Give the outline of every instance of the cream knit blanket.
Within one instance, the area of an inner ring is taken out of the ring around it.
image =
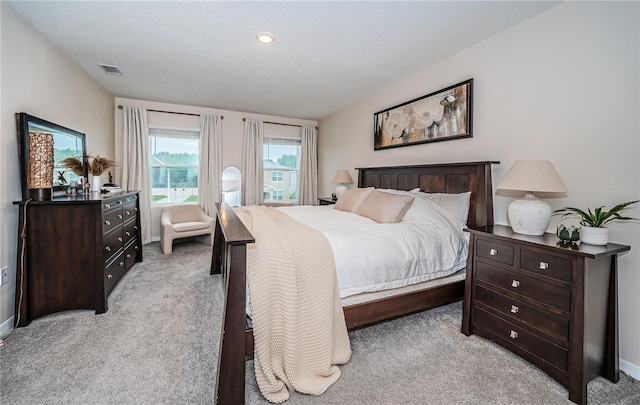
[[[335,365],[348,362],[352,354],[340,300],[332,250],[326,238],[319,232],[293,219],[276,209],[261,206],[235,208],[239,217],[255,238],[256,243],[247,246],[247,273],[253,320],[255,376],[261,393],[269,402],[280,403],[289,398],[288,388],[307,394],[320,395],[340,377],[340,369]]]

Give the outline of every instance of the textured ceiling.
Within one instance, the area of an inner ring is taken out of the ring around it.
[[[364,98],[380,89],[558,4],[554,2],[450,1],[386,2],[261,2],[177,1],[144,2],[122,1],[10,1],[12,6],[114,96],[308,119],[320,119]],[[255,35],[262,31],[272,32],[277,37],[273,44],[265,46],[256,42]],[[97,64],[117,65],[124,77],[107,76]]]

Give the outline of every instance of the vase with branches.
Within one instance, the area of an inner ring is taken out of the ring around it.
[[[100,177],[103,173],[111,168],[119,165],[118,161],[96,155],[87,154],[87,165],[88,173],[93,176],[91,184],[91,191],[99,192],[101,187],[100,184]],[[76,157],[70,157],[62,160],[60,164],[66,167],[79,176],[84,176],[84,166],[82,160]]]

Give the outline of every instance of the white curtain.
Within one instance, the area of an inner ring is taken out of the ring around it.
[[[141,227],[142,243],[146,244],[151,242],[151,208],[150,206],[151,194],[149,156],[148,151],[149,145],[147,118],[147,109],[130,107],[124,106],[124,122],[123,139],[121,140],[122,150],[122,184],[121,186],[123,190],[139,190],[140,219]]]
[[[221,201],[222,150],[221,118],[219,116],[201,115],[201,122],[200,149],[200,164],[198,182],[198,200],[200,205],[206,214],[211,216],[215,212],[214,203]]]
[[[263,135],[264,127],[262,121],[247,119],[245,120],[244,136],[242,182],[242,195],[243,205],[259,205],[263,203],[264,197],[263,149]]]
[[[299,204],[304,205],[317,205],[317,131],[315,127],[306,126],[302,126],[300,169],[299,190]]]

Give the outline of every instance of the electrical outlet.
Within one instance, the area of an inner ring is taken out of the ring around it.
[[[0,275],[0,285],[3,285],[7,283],[8,281],[8,269],[9,268],[5,267],[0,270],[1,277]]]

